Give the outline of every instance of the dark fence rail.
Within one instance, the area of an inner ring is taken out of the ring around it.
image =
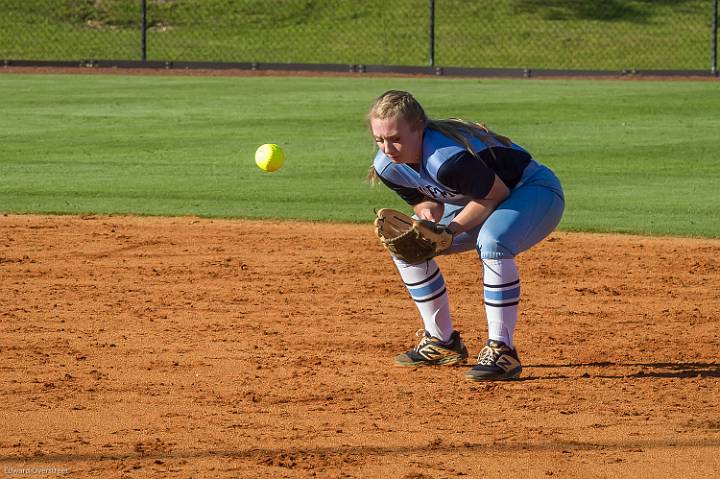
[[[717,0],[365,0],[361,2],[344,0],[0,0],[0,58],[7,64],[32,61],[61,62],[151,62],[167,65],[225,63],[256,65],[273,64],[349,65],[356,70],[381,65],[450,71],[454,69],[583,71],[693,71],[717,74]]]

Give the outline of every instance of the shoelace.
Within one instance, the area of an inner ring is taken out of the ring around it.
[[[485,366],[490,366],[494,364],[501,354],[501,352],[492,348],[486,345],[481,351],[478,357],[478,364]]]
[[[422,337],[417,347],[416,345],[415,351],[418,351],[428,343],[430,342],[432,338],[430,336],[426,335],[426,333],[424,329],[418,329],[415,334],[418,337]]]

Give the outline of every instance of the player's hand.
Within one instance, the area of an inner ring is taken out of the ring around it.
[[[436,221],[433,217],[432,211],[428,208],[424,208],[422,209],[421,209],[418,215],[420,219],[431,221]]]
[[[419,219],[437,222],[442,219],[444,211],[444,204],[431,200],[426,200],[414,206],[413,210],[415,214]]]

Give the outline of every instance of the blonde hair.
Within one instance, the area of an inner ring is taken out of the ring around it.
[[[490,153],[494,156],[492,149],[498,143],[508,147],[513,144],[509,138],[495,133],[488,129],[484,124],[465,120],[458,118],[450,118],[442,120],[436,120],[428,118],[423,108],[410,92],[397,90],[388,90],[377,98],[371,107],[367,117],[368,125],[372,119],[386,119],[400,116],[414,128],[418,123],[423,128],[429,128],[439,132],[464,146],[466,150],[481,161],[467,137],[475,137],[489,145]],[[366,179],[373,184],[379,183],[379,178],[372,164]]]

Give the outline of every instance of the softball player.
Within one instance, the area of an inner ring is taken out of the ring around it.
[[[533,159],[530,153],[507,138],[492,132],[480,124],[457,119],[439,120],[429,119],[416,99],[409,92],[390,90],[376,99],[368,115],[370,129],[379,148],[370,172],[371,179],[382,181],[412,207],[417,217],[445,224],[453,234],[453,244],[441,254],[451,254],[475,248],[483,265],[483,292],[489,339],[479,355],[477,365],[465,374],[471,380],[499,380],[518,378],[522,369],[513,339],[518,313],[520,282],[515,256],[536,244],[553,231],[560,221],[564,208],[564,195],[560,182],[550,169]],[[468,355],[468,350],[452,324],[447,291],[443,277],[434,259],[417,264],[410,264],[393,257],[401,277],[417,307],[424,323],[424,333],[417,347],[394,358],[397,364],[405,366],[446,365],[464,362]]]

